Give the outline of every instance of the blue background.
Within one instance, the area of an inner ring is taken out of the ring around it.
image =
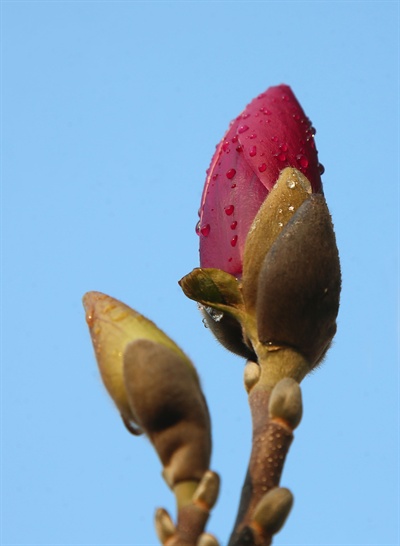
[[[120,299],[158,323],[189,355],[198,367],[212,415],[214,442],[212,468],[222,475],[222,491],[208,526],[224,546],[233,522],[250,449],[250,417],[242,383],[243,361],[223,350],[204,327],[195,304],[184,297],[176,281],[198,265],[198,240],[194,230],[206,170],[215,147],[230,122],[252,98],[273,84],[289,83],[317,130],[316,142],[326,171],[322,182],[334,221],[343,270],[342,300],[335,343],[322,367],[303,382],[304,415],[287,460],[281,484],[292,489],[296,502],[287,523],[275,540],[276,545],[398,545],[399,382],[397,350],[398,162],[399,2],[192,2],[2,1],[2,46],[3,329],[2,378],[2,546],[140,546],[157,544],[152,520],[155,506],[165,506],[174,514],[174,499],[162,480],[160,464],[147,440],[128,435],[106,394],[99,377],[81,303],[83,292],[96,289]]]

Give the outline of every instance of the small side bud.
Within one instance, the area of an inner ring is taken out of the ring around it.
[[[271,536],[277,533],[282,528],[293,505],[293,497],[290,491],[285,488],[274,488],[264,495],[264,496],[258,504],[255,510],[252,518],[254,522],[260,526],[262,530],[267,536]]]
[[[124,352],[124,378],[129,404],[139,424],[148,436],[159,456],[164,467],[163,475],[171,488],[180,482],[200,481],[209,466],[211,450],[210,422],[207,406],[196,374],[192,365],[188,365],[187,357],[183,358],[175,351],[162,344],[142,339],[129,344]]]
[[[170,516],[166,510],[162,508],[156,509],[155,518],[155,527],[157,535],[161,543],[163,544],[176,533],[176,528]]]
[[[201,534],[197,542],[197,546],[220,546],[219,543],[216,538],[212,535],[208,533],[204,533],[202,534]]]
[[[302,398],[300,386],[294,379],[288,378],[284,378],[276,384],[271,393],[269,403],[269,413],[272,418],[278,418],[284,420],[290,427],[293,431],[299,424],[302,416]]]
[[[244,371],[244,384],[247,392],[249,393],[250,391],[259,380],[261,374],[261,370],[259,365],[252,361],[248,361],[245,366]]]
[[[208,511],[212,509],[218,497],[220,484],[220,479],[218,474],[211,471],[207,471],[202,478],[194,494],[193,499],[193,503],[203,505]]]

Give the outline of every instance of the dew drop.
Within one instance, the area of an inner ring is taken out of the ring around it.
[[[282,151],[283,152],[287,152],[288,150],[288,145],[286,143],[282,143],[282,145],[281,143],[279,147]]]
[[[287,186],[290,190],[291,189],[295,188],[296,184],[295,180],[291,179],[290,178],[287,182]]]
[[[254,157],[256,155],[257,151],[257,150],[256,146],[252,146],[249,151],[249,153],[250,157]]]
[[[226,215],[231,216],[233,214],[234,210],[234,205],[229,205],[224,208],[224,210],[226,214]]]
[[[218,174],[215,174],[212,176],[212,180],[215,181],[217,180],[218,176]]]
[[[195,231],[198,236],[200,235],[200,221],[198,221],[195,227]]]
[[[306,169],[307,168],[309,164],[309,160],[308,159],[305,155],[301,154],[300,154],[296,156],[296,158],[302,168]]]
[[[207,224],[201,228],[200,231],[203,236],[206,237],[209,235],[210,231],[210,226],[211,225]]]
[[[272,138],[271,136],[271,140],[275,142],[278,142],[278,137],[277,136],[273,136]]]
[[[256,133],[253,133],[249,135],[249,139],[255,139],[257,137]]]
[[[266,163],[263,163],[259,165],[258,168],[259,172],[264,172],[267,168],[267,167]]]
[[[323,164],[319,163],[318,166],[320,176],[321,175],[325,172],[325,166],[324,168]]]
[[[215,308],[207,306],[203,307],[203,308],[212,319],[216,322],[220,322],[224,315],[224,313],[215,309]]]
[[[241,134],[242,134],[248,130],[250,128],[246,125],[241,125],[238,129],[238,133]]]
[[[243,151],[243,147],[240,145],[239,144],[236,148],[236,151],[240,153],[241,152]]]
[[[232,247],[235,247],[237,243],[238,237],[236,234],[231,240],[231,242],[230,242]]]
[[[236,229],[237,225],[237,221],[233,221],[230,226],[231,229],[234,230]]]
[[[232,138],[231,142],[234,144],[238,141],[238,136],[236,135]]]
[[[282,161],[286,161],[286,157],[287,158],[285,153],[281,152],[278,154],[276,154],[276,156],[278,160],[284,162]]]
[[[226,152],[228,149],[230,144],[229,141],[225,141],[222,146],[222,150]]]
[[[229,169],[226,173],[226,177],[231,180],[232,179],[233,179],[236,173],[236,170],[232,168],[233,169]]]

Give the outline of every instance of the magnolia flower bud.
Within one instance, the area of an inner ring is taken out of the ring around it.
[[[276,182],[281,171],[286,167],[294,167],[306,175],[314,192],[321,191],[320,167],[314,140],[315,131],[290,88],[283,84],[269,89],[254,99],[232,123],[217,148],[208,171],[201,202],[197,232],[200,238],[200,265],[204,268],[219,268],[237,277],[241,276],[244,247],[248,232],[257,212]]]
[[[139,339],[129,344],[124,351],[124,380],[129,404],[139,424],[151,441],[159,456],[164,468],[164,476],[171,488],[181,481],[199,481],[209,467],[211,448],[210,423],[208,411],[204,397],[201,391],[197,376],[187,364],[186,359],[181,357],[177,352],[162,344],[144,339]]]

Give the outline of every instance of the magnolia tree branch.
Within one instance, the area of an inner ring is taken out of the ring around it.
[[[300,387],[295,380],[287,378],[280,381],[272,390],[266,385],[246,385],[249,389],[249,403],[251,411],[253,432],[252,439],[252,449],[247,473],[243,487],[238,513],[232,534],[228,546],[256,545],[263,546],[271,545],[272,537],[282,526],[292,506],[292,494],[286,489],[278,488],[286,456],[293,439],[293,430],[300,422],[302,410]],[[256,365],[252,363],[248,363],[246,368],[254,370]]]
[[[156,511],[155,522],[156,530],[161,543],[166,546],[218,546],[217,540],[211,535],[203,533],[212,508],[216,501],[219,489],[219,478],[217,474],[211,471],[207,471],[200,482],[190,502],[178,508],[177,524],[175,526],[167,511],[161,508]]]

